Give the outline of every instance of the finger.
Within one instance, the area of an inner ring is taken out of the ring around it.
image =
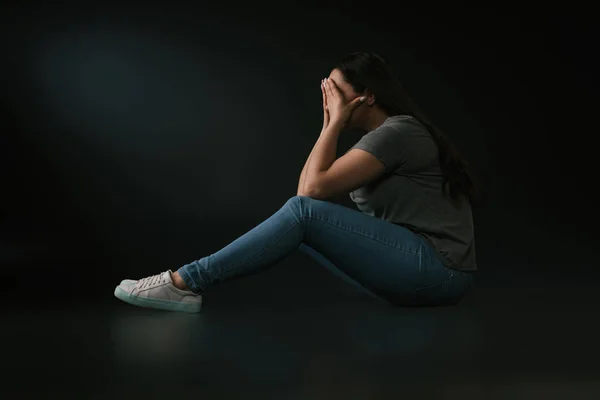
[[[366,96],[360,96],[356,98],[350,103],[351,108],[354,109],[358,108],[358,107],[366,101]]]
[[[322,81],[321,84],[322,95],[323,99],[323,104],[325,108],[327,105],[327,98],[325,89],[324,85],[324,81]]]
[[[331,80],[328,78],[326,78],[325,81],[325,86],[326,92],[328,96],[333,96],[333,93],[331,89]]]
[[[333,80],[329,79],[327,79],[329,90],[333,96],[336,96],[340,93],[339,89]]]

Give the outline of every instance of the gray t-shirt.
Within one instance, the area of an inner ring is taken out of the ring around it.
[[[350,193],[350,198],[363,213],[404,227],[423,237],[436,251],[445,265],[450,268],[462,271],[477,271],[475,255],[473,222],[471,206],[468,198],[463,198],[458,205],[454,205],[442,192],[443,175],[438,160],[438,147],[428,130],[413,117],[405,115],[390,116],[379,128],[365,134],[350,150],[356,148],[369,152],[380,160],[385,166],[385,174],[380,178]]]

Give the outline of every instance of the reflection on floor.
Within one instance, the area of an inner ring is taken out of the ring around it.
[[[3,377],[9,377],[2,390],[14,395],[32,392],[72,394],[74,398],[153,398],[168,395],[215,399],[231,398],[256,399],[396,399],[410,395],[422,398],[524,399],[542,395],[546,398],[600,398],[599,374],[595,292],[592,281],[587,288],[556,282],[519,283],[483,275],[474,291],[458,307],[432,308],[394,308],[368,297],[314,267],[305,268],[292,259],[287,266],[211,288],[200,314],[173,313],[132,307],[111,296],[117,282],[97,281],[89,291],[65,290],[62,296],[53,296],[39,285],[30,292],[14,292],[2,320],[2,339],[8,355],[3,364]]]

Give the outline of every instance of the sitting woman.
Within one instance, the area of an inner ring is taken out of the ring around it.
[[[321,83],[324,118],[322,131],[301,172],[297,193],[270,217],[220,250],[181,267],[138,280],[123,280],[115,290],[115,297],[134,305],[175,311],[200,312],[203,294],[214,284],[257,273],[275,265],[297,249],[306,252],[331,271],[366,293],[395,305],[418,306],[452,305],[458,303],[471,288],[476,265],[471,201],[476,192],[473,176],[466,162],[447,138],[418,109],[383,58],[373,53],[354,53],[345,57]],[[367,132],[346,154],[336,160],[336,149],[339,134],[347,128],[361,128]],[[340,194],[348,194],[359,210],[353,209],[325,200]]]

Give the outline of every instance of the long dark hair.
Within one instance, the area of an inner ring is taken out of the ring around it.
[[[400,115],[409,115],[416,119],[430,132],[438,147],[440,167],[444,175],[443,188],[453,200],[457,200],[461,194],[466,196],[471,200],[478,197],[479,191],[475,175],[468,163],[444,133],[432,123],[411,98],[398,79],[385,59],[377,54],[365,52],[355,52],[344,57],[334,69],[340,70],[347,81],[357,93],[362,93],[367,89],[375,95],[375,101],[389,116]]]

